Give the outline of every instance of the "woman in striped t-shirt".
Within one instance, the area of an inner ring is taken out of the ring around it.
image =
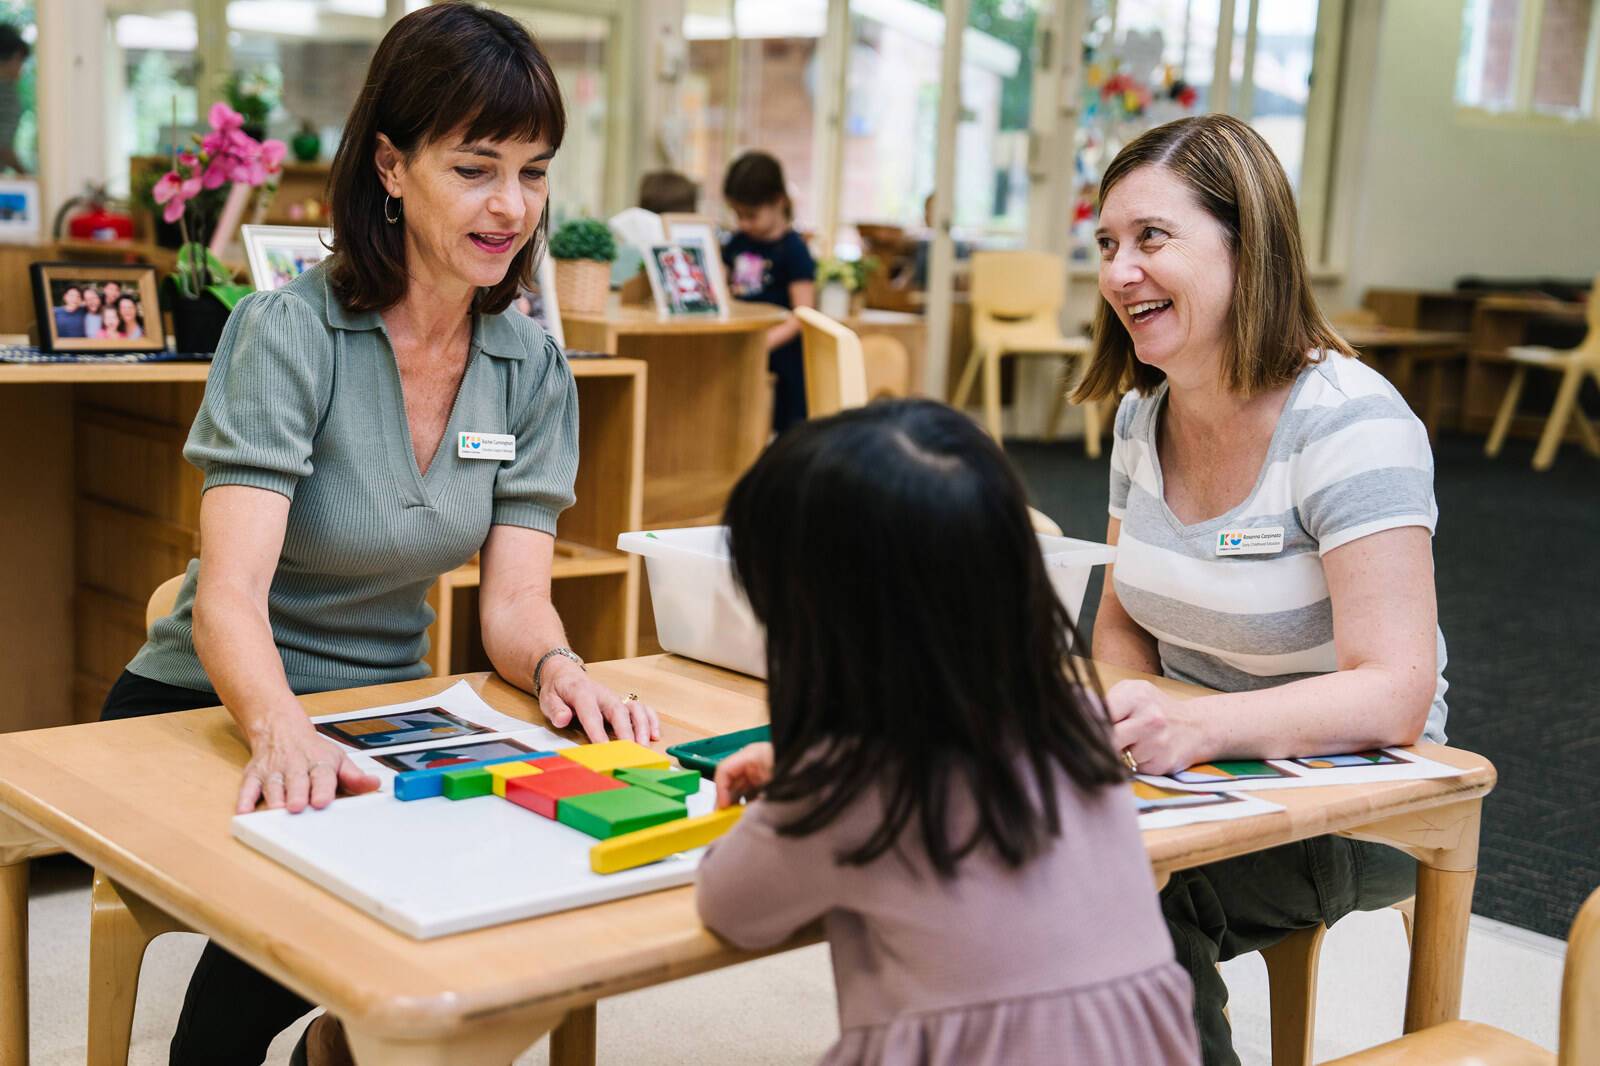
[[[1114,426],[1108,539],[1120,547],[1096,617],[1095,658],[1208,686],[1219,693],[1183,703],[1145,682],[1122,682],[1106,695],[1118,743],[1147,771],[1161,774],[1218,757],[1287,757],[1337,753],[1444,738],[1444,645],[1437,626],[1431,540],[1435,519],[1431,454],[1424,429],[1392,387],[1355,357],[1321,315],[1309,289],[1290,184],[1265,141],[1247,125],[1226,115],[1210,115],[1159,126],[1128,145],[1105,172],[1100,189],[1100,307],[1093,361],[1075,399],[1099,399],[1129,386]],[[1270,945],[1292,931],[1393,902],[1413,893],[1415,863],[1384,846],[1324,837],[1180,873],[1170,880],[1161,897],[1178,956],[1195,982],[1197,1022],[1207,1065],[1237,1063],[1223,1010],[1227,996],[1216,962]]]

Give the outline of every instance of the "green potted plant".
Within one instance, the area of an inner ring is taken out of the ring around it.
[[[610,265],[618,255],[615,239],[606,223],[593,218],[579,218],[562,223],[549,238],[548,253],[555,262],[555,281],[558,307],[564,312],[596,314],[604,310],[609,289]]]
[[[818,294],[818,310],[836,319],[845,319],[858,309],[863,300],[867,279],[877,268],[877,261],[871,257],[848,260],[832,257],[825,257],[817,263],[815,278]]]
[[[193,150],[175,154],[172,168],[157,180],[151,194],[167,223],[178,223],[182,236],[175,272],[168,278],[177,347],[182,352],[213,352],[231,309],[251,287],[234,283],[233,276],[208,248],[226,192],[220,198],[214,194],[232,185],[260,186],[279,170],[286,149],[281,141],[258,142],[243,131],[241,114],[219,102],[209,112],[210,131]]]
[[[244,133],[259,141],[264,139],[268,119],[278,99],[279,78],[275,69],[269,67],[258,71],[244,72],[234,71],[224,80],[223,89],[228,105],[241,116]]]

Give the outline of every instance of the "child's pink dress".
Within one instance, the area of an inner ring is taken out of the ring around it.
[[[701,862],[697,906],[707,926],[742,948],[770,947],[821,917],[832,950],[842,1035],[823,1060],[826,1065],[885,1064],[897,1066],[1187,1066],[1199,1062],[1188,977],[1176,963],[1136,821],[1130,790],[1120,786],[1084,793],[1061,775],[1058,786],[1062,833],[1038,858],[1013,871],[985,847],[964,859],[954,880],[939,880],[911,828],[896,849],[865,867],[838,865],[833,856],[869,836],[879,819],[879,796],[866,794],[849,813],[820,833],[800,838],[778,836],[775,827],[793,818],[794,807],[758,801]],[[967,795],[952,796],[952,823],[960,840],[974,815]]]

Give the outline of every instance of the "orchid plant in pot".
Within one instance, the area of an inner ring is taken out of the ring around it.
[[[216,103],[208,114],[211,132],[197,139],[196,149],[175,154],[172,168],[157,181],[151,196],[161,208],[164,221],[179,224],[183,242],[178,253],[176,270],[170,279],[176,340],[179,351],[213,351],[231,309],[251,287],[235,284],[231,273],[209,247],[220,217],[228,213],[228,201],[209,194],[225,185],[248,188],[262,185],[279,172],[287,148],[278,140],[258,141],[244,132],[242,116],[224,103]]]

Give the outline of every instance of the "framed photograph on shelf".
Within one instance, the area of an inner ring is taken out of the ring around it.
[[[38,241],[42,231],[40,215],[38,182],[32,179],[5,177],[0,179],[0,242],[15,243],[30,243]]]
[[[725,304],[720,302],[707,268],[709,255],[699,242],[681,245],[669,242],[651,245],[646,250],[645,265],[658,313],[671,316],[684,315],[717,315],[725,309]]]
[[[718,299],[719,307],[724,312],[731,306],[730,295],[723,266],[719,230],[714,220],[706,216],[686,214],[668,213],[661,216],[666,235],[664,240],[681,245],[698,245],[705,250],[706,271],[711,280]]]
[[[31,269],[40,348],[51,352],[112,353],[166,350],[165,336],[159,304],[156,271],[153,266],[67,263],[33,263]]]
[[[253,284],[258,291],[270,291],[283,287],[329,255],[333,238],[332,229],[311,227],[267,225],[245,225],[240,228]]]
[[[556,292],[554,260],[548,253],[548,249],[543,249],[540,254],[536,275],[535,284],[532,288],[522,290],[512,304],[514,309],[534,319],[561,349],[566,349],[564,334]]]

